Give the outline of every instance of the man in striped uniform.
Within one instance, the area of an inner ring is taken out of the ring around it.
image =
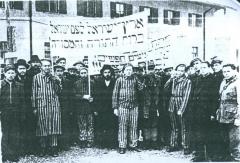
[[[35,75],[33,79],[32,90],[33,90],[32,95],[32,104],[34,111],[35,115],[37,115],[37,123],[36,134],[40,139],[41,151],[40,155],[42,156],[45,154],[48,147],[49,146],[50,151],[49,151],[52,156],[57,156],[57,138],[61,133],[61,117],[59,99],[58,95],[60,94],[61,88],[59,80],[55,77],[51,75],[51,61],[47,59],[41,59],[41,73]]]
[[[123,69],[124,75],[118,78],[115,85],[113,92],[112,104],[114,110],[114,114],[118,116],[119,122],[118,140],[119,142],[119,153],[123,155],[126,151],[127,143],[127,138],[128,134],[129,134],[130,140],[129,146],[131,150],[140,151],[136,148],[137,146],[137,138],[138,140],[137,134],[138,112],[137,94],[137,90],[139,90],[143,89],[143,86],[133,74],[133,67],[131,64],[127,64]],[[129,133],[127,131],[129,126]]]
[[[191,88],[191,82],[190,80],[186,78],[185,73],[186,66],[184,64],[180,64],[176,67],[175,71],[176,70],[175,74],[169,79],[165,85],[166,87],[170,85],[172,86],[171,97],[169,103],[169,109],[171,128],[171,135],[170,146],[167,152],[171,152],[179,149],[180,144],[179,139],[180,141],[180,134],[182,137],[182,143],[184,150],[184,154],[189,154],[189,130],[187,126],[188,124],[185,119],[184,114],[185,113],[188,101]]]
[[[78,138],[79,145],[82,147],[92,147],[94,142],[94,129],[93,112],[92,108],[93,98],[90,94],[94,94],[92,89],[93,83],[90,83],[90,91],[89,88],[88,69],[83,67],[79,70],[80,75],[80,79],[75,82],[73,87],[74,99],[74,107],[76,115],[79,133]]]

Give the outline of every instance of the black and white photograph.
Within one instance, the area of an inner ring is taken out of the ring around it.
[[[240,4],[240,0],[21,0],[0,0],[0,159],[0,163],[141,163],[228,162],[240,162]]]

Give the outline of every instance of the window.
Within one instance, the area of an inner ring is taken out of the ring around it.
[[[5,60],[5,64],[8,65],[9,64],[13,64],[17,62],[17,57],[12,57],[8,58],[3,59]]]
[[[130,15],[132,15],[132,5],[130,4],[115,2],[110,2],[111,18],[122,17]]]
[[[50,58],[50,52],[51,54],[50,47],[50,42],[44,42],[44,48],[45,58]]]
[[[14,26],[8,26],[7,29],[7,35],[8,47],[8,51],[11,52],[15,52],[16,50],[16,27]]]
[[[198,47],[192,47],[192,50],[193,58],[197,58],[198,56]]]
[[[140,6],[139,9],[139,11],[144,11],[148,10],[150,13],[150,15],[148,17],[148,22],[151,23],[158,23],[158,8],[154,8],[150,7]]]
[[[87,17],[102,17],[102,1],[100,0],[77,0],[77,15]]]
[[[9,1],[9,5],[10,9],[23,10],[23,1]]]
[[[36,11],[43,12],[48,12],[55,13],[66,14],[67,12],[67,7],[66,0],[44,0],[38,1],[39,0],[35,1],[36,9]]]
[[[8,50],[8,42],[6,41],[0,41],[0,51],[3,52],[7,52]],[[2,55],[1,58],[3,58]]]
[[[164,11],[164,24],[173,25],[179,25],[180,23],[180,13],[179,11],[165,10]]]
[[[201,27],[202,25],[202,15],[198,14],[189,13],[188,16],[188,22],[189,26],[194,27]]]
[[[5,4],[4,1],[0,1],[0,8],[5,8]]]

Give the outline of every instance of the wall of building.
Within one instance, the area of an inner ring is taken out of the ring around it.
[[[155,39],[159,37],[163,37],[169,35],[171,36],[169,40],[171,46],[168,53],[164,54],[161,54],[160,58],[165,65],[175,65],[179,63],[184,63],[188,64],[193,58],[193,51],[192,47],[198,47],[198,57],[203,58],[203,27],[188,27],[188,13],[193,13],[202,14],[210,7],[197,4],[191,4],[187,2],[161,1],[127,1],[122,1],[133,5],[133,13],[139,12],[139,6],[145,6],[154,7],[158,6],[158,24],[149,24],[148,33],[149,39]],[[206,59],[208,60],[213,56],[218,55],[227,60],[227,59],[232,58],[228,61],[236,61],[236,51],[240,49],[238,44],[240,36],[235,34],[237,33],[237,27],[239,27],[239,13],[236,13],[230,9],[225,12],[222,10],[208,13],[206,21]],[[35,1],[32,2],[32,14],[33,18],[32,27],[33,37],[32,41],[33,49],[33,55],[39,55],[41,59],[44,55],[44,42],[48,42],[49,40],[48,36],[49,18],[56,17],[77,17],[77,0],[67,1],[67,14],[59,14],[36,12]],[[29,12],[29,2],[24,0],[23,5],[24,10],[10,10],[10,25],[15,26],[16,28],[16,45],[17,49],[16,52],[12,52],[6,53],[6,57],[15,57],[29,59],[30,57]],[[169,9],[179,11],[181,12],[181,16],[180,25],[167,25],[163,23],[163,9]],[[0,41],[7,41],[6,30],[6,26],[7,26],[5,9],[0,8],[0,33],[2,33]],[[79,20],[94,19],[110,19],[110,1],[103,1],[103,18],[85,18],[78,16]],[[221,23],[226,22],[228,23]]]

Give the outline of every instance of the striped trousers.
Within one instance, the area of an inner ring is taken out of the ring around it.
[[[136,147],[137,145],[138,136],[137,133],[138,115],[138,109],[137,107],[135,108],[119,108],[119,113],[118,117],[119,125],[118,138],[119,144],[119,148],[126,148],[127,146],[128,138],[129,136],[129,147]]]
[[[171,133],[170,146],[173,147],[179,147],[179,146],[181,142],[182,147],[185,149],[189,148],[190,142],[189,128],[188,127],[189,125],[185,118],[183,116],[177,115],[178,114],[174,111],[175,112],[170,112],[170,117],[171,129]]]
[[[94,141],[94,129],[93,125],[94,125],[93,119],[93,115],[91,114],[85,114],[83,115],[78,115],[77,118],[79,133],[79,140],[82,141],[87,141],[91,143]]]
[[[44,148],[48,147],[48,145],[51,147],[56,147],[58,144],[58,135],[50,135],[48,136],[40,136],[40,144],[42,148]]]

